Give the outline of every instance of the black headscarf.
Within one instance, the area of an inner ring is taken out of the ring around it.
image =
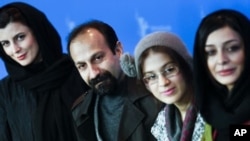
[[[26,19],[27,25],[32,31],[37,41],[39,48],[39,52],[42,58],[42,62],[38,63],[33,63],[25,67],[20,65],[8,57],[0,46],[0,56],[4,62],[8,73],[11,79],[28,90],[32,91],[38,101],[37,110],[34,118],[35,140],[44,141],[74,141],[75,139],[71,115],[70,108],[74,100],[88,89],[87,85],[83,81],[77,71],[70,58],[62,53],[62,48],[60,36],[54,27],[48,20],[44,13],[28,4],[20,2],[14,2],[1,7],[0,10],[10,7],[14,7],[18,9]]]
[[[249,76],[250,68],[250,44],[249,40],[250,32],[250,23],[249,19],[242,14],[238,12],[233,10],[223,9],[224,10],[219,10],[212,13],[203,19],[196,34],[194,52],[194,63],[195,85],[195,93],[197,105],[203,118],[204,118],[206,122],[210,124],[213,128],[217,130],[218,136],[217,140],[229,140],[229,129],[230,125],[237,124],[242,124],[250,120],[250,74]],[[244,69],[239,78],[235,84],[232,90],[229,92],[227,88],[214,80],[208,70],[207,63],[206,53],[204,48],[207,37],[211,32],[228,24],[230,23],[231,28],[237,26],[237,31],[242,38],[244,45],[244,52],[245,56]]]

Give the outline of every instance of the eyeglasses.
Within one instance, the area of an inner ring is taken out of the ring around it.
[[[150,85],[154,84],[158,82],[159,76],[160,75],[164,76],[166,78],[170,78],[176,75],[178,75],[176,74],[180,71],[179,70],[178,66],[174,63],[169,63],[171,64],[166,65],[161,72],[158,73],[161,73],[157,75],[157,74],[152,72],[148,73],[145,74],[143,78],[144,83],[148,85]]]

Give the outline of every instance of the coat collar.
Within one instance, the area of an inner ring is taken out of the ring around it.
[[[94,112],[89,113],[91,112],[89,112],[92,105],[90,104],[95,102],[94,101],[93,99],[95,98],[95,97],[92,91],[93,90],[90,90],[86,92],[78,98],[76,99],[73,105],[72,110],[72,114],[73,118],[76,123],[77,126],[80,126],[88,117],[89,119],[89,115]],[[86,119],[82,119],[82,117],[86,117]]]
[[[125,97],[123,111],[119,128],[118,138],[124,140],[126,140],[135,130],[145,117],[144,113],[136,106],[136,101],[150,94],[136,78],[132,78],[126,77],[125,76],[124,81],[126,81],[127,93],[126,92],[127,97]],[[95,102],[95,95],[92,90],[90,90],[77,99],[72,108],[73,117],[76,122],[76,125],[79,126],[91,116],[89,115],[94,113],[91,110],[92,102]]]

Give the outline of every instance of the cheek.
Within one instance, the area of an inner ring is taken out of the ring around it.
[[[3,48],[3,50],[7,56],[12,56],[12,51],[10,47],[6,48]]]
[[[24,47],[33,49],[34,51],[38,50],[38,45],[36,41],[32,38],[30,38],[30,39],[23,43],[22,46]]]
[[[151,86],[146,86],[146,87],[153,95],[157,95],[158,91],[158,86],[156,85],[149,85]]]
[[[35,55],[36,57],[39,52],[39,48],[37,44],[33,44],[31,47],[31,50],[33,50],[34,57]]]
[[[239,55],[240,56],[235,57],[235,63],[238,67],[239,73],[239,75],[243,72],[245,63],[245,56],[243,52]]]
[[[212,58],[208,58],[207,61],[207,67],[210,73],[213,73],[213,70],[215,66],[215,62]]]
[[[232,57],[234,58],[232,58],[237,65],[238,63],[238,65],[243,67],[244,66],[245,56],[242,50],[238,55]]]
[[[85,82],[86,83],[89,85],[89,82],[87,78],[87,73],[86,72],[82,72],[78,70],[78,72],[79,72],[81,77]]]
[[[171,80],[174,81],[175,85],[179,88],[181,92],[185,92],[188,87],[188,86],[182,74],[178,75],[175,79]]]
[[[101,63],[99,67],[101,70],[105,70],[109,72],[116,78],[118,78],[120,74],[121,70],[119,62],[119,60],[111,60],[113,61],[109,61]]]

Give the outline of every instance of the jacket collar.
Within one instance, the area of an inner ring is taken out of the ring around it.
[[[134,78],[125,77],[123,81],[126,81],[127,93],[126,92],[127,97],[125,98],[123,111],[119,128],[118,138],[124,140],[126,140],[135,130],[145,117],[144,113],[138,109],[138,108],[135,104],[136,101],[150,94],[139,81]],[[76,125],[79,126],[85,121],[88,119],[90,114],[93,114],[90,109],[91,109],[91,103],[95,101],[95,95],[92,90],[88,90],[90,91],[86,93],[77,99],[72,109],[73,117],[76,122]]]
[[[92,90],[90,90],[86,92],[78,98],[76,99],[72,107],[72,114],[73,118],[76,123],[77,126],[79,126],[87,119],[91,113],[92,113],[94,112],[89,113],[90,110],[89,110],[91,107],[91,103],[93,103],[94,95]],[[87,117],[86,118],[86,119],[82,119],[83,116]]]

